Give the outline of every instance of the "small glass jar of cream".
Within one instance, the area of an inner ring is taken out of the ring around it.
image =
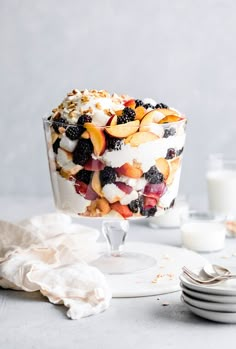
[[[181,217],[181,227],[180,227],[183,246],[189,249],[199,252],[209,252],[218,251],[224,248],[226,232],[224,217],[213,215],[215,214],[194,211],[190,211]]]

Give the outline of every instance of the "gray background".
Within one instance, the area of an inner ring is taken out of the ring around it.
[[[236,2],[228,0],[217,1],[169,0],[116,1],[46,0],[37,1],[25,0],[0,0],[0,91],[1,101],[0,146],[1,154],[0,177],[0,195],[51,195],[41,117],[59,103],[66,93],[73,88],[104,88],[112,91],[128,93],[136,97],[144,97],[149,96],[169,104],[186,113],[189,117],[188,134],[181,186],[181,191],[193,196],[203,194],[205,189],[205,163],[209,152],[223,151],[233,155],[235,150],[236,112],[236,22],[235,18]]]

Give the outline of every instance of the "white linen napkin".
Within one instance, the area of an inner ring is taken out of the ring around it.
[[[18,224],[13,224],[9,222],[0,221],[0,287],[9,288],[16,290],[23,290],[28,292],[39,291],[45,296],[54,304],[63,304],[68,307],[67,316],[72,319],[77,319],[104,311],[109,305],[111,298],[111,291],[103,274],[97,269],[86,264],[95,259],[98,255],[98,249],[96,241],[99,235],[97,230],[76,224],[71,224],[70,218],[62,214],[48,214],[50,215],[37,216],[23,221]]]

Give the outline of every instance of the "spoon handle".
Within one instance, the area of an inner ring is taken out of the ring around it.
[[[224,276],[220,276],[212,278],[208,280],[203,280],[198,278],[200,277],[197,277],[197,275],[191,272],[189,273],[188,271],[184,270],[183,269],[184,274],[185,274],[191,279],[197,283],[201,284],[205,284],[208,285],[216,283],[229,279],[228,277]]]

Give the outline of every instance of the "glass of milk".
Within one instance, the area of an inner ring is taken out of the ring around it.
[[[236,159],[227,159],[221,154],[210,155],[208,162],[207,177],[207,184],[209,207],[210,211],[216,214],[221,214],[227,217],[233,216],[236,217]]]
[[[224,248],[226,230],[223,217],[217,216],[211,213],[193,211],[189,211],[188,213],[182,216],[180,229],[181,233],[182,242],[183,246],[189,249],[199,252],[209,252],[218,251]]]

